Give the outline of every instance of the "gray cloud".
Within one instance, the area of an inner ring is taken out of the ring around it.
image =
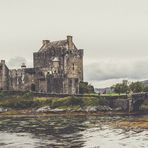
[[[13,68],[20,68],[22,63],[23,63],[27,64],[27,60],[23,57],[14,57],[16,58],[11,58],[8,62],[8,67]]]
[[[139,60],[131,61],[130,58],[134,59],[139,58],[144,59],[148,57],[148,45],[147,41],[148,37],[148,8],[147,10],[148,1],[146,0],[138,1],[140,0],[92,0],[76,0],[72,1],[66,0],[58,1],[60,0],[28,0],[30,1],[22,0],[6,0],[0,2],[0,16],[1,20],[0,35],[0,59],[11,59],[8,63],[11,68],[15,68],[20,67],[21,63],[26,61],[23,59],[12,59],[10,58],[24,56],[27,60],[27,66],[32,67],[32,53],[37,51],[40,48],[42,39],[56,40],[65,39],[68,34],[74,36],[74,42],[78,48],[83,48],[84,50],[85,77],[86,80],[94,80],[96,84],[102,82],[99,80],[113,80],[125,77],[138,79],[143,78],[147,78],[147,60]],[[96,60],[97,62],[88,61],[92,58]],[[106,85],[111,82],[105,81]],[[115,59],[117,57],[124,60]],[[110,58],[115,60],[106,60]],[[104,60],[100,60],[101,57]]]
[[[131,60],[133,61],[127,60],[121,60],[116,59],[112,60],[103,60],[89,64],[85,65],[85,76],[86,80],[95,81],[107,80],[114,79],[121,79],[125,78],[130,79],[147,79],[148,77],[148,69],[147,67],[148,59],[138,60]]]
[[[147,69],[148,58],[144,58],[146,59],[102,59],[93,61],[93,60],[84,61],[84,80],[87,81],[92,84],[96,87],[105,87],[110,86],[115,83],[120,82],[124,79],[129,79],[127,80],[132,81],[148,79],[148,67]],[[28,66],[26,67],[32,67],[32,62],[34,61],[27,59],[27,60],[23,57],[16,57],[11,59],[10,59],[7,64],[9,68],[20,68],[21,64],[24,63]]]

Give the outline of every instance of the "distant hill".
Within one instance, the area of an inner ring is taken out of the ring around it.
[[[98,93],[110,93],[114,91],[109,87],[105,87],[107,88],[95,88],[95,92]],[[140,81],[145,85],[143,86],[148,86],[148,80],[143,80],[145,81]]]
[[[143,82],[143,83],[148,85],[148,80],[145,80],[141,82]]]
[[[142,81],[144,85],[144,87],[148,87],[148,80],[143,80],[145,81]]]
[[[107,88],[95,88],[95,92],[98,93],[104,94],[109,93],[113,92],[111,91],[113,90],[109,87],[105,87]]]

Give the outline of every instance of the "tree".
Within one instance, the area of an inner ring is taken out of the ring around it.
[[[87,83],[89,82],[80,82],[79,87],[79,92],[80,94],[89,93],[94,93],[94,87],[90,84]]]
[[[131,90],[135,93],[142,92],[144,89],[144,84],[142,82],[136,81],[138,82],[132,82],[129,86],[130,90]]]
[[[114,92],[120,94],[121,92],[121,85],[122,84],[118,83],[113,86],[112,87],[114,90]]]
[[[127,93],[129,90],[128,81],[127,80],[123,80],[122,83],[118,83],[114,85],[111,87],[114,91],[114,92],[119,94],[120,95],[122,93]]]
[[[127,80],[123,80],[122,83],[122,90],[121,88],[122,93],[126,93],[127,94],[129,90],[128,81]]]

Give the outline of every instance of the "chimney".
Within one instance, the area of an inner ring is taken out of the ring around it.
[[[48,45],[46,44],[50,43],[50,40],[43,40],[42,43],[44,45]]]
[[[67,38],[68,45],[68,49],[73,49],[73,37],[68,35]]]
[[[5,60],[1,60],[1,63],[4,64],[5,64]]]

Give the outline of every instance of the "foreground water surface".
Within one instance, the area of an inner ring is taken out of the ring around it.
[[[79,116],[67,117],[53,116],[51,117],[32,117],[28,118],[24,117],[0,117],[0,147],[5,148],[40,148],[44,147],[59,148],[82,148],[80,147],[89,148],[130,148],[148,148],[148,129],[144,129],[140,128],[136,129],[127,127],[127,128],[118,128],[111,125],[119,121],[137,120],[142,121],[148,118],[148,116],[140,116],[136,117],[132,116],[123,116],[125,117],[117,116],[112,117],[108,116],[103,117],[97,116]]]

